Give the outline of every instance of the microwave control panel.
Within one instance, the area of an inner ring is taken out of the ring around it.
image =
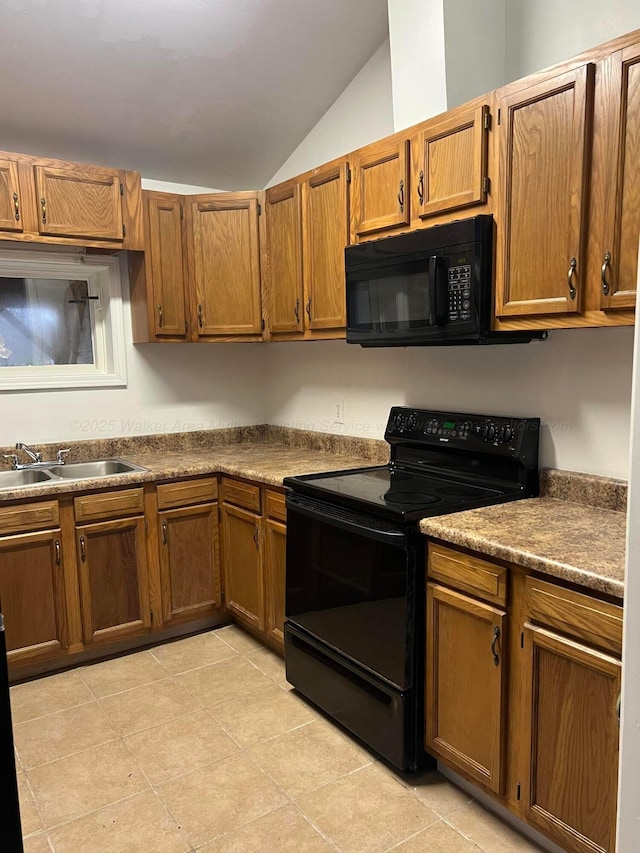
[[[470,320],[472,315],[471,310],[471,264],[461,264],[463,265],[450,266],[448,270],[448,291],[449,303],[448,318],[449,322],[462,320],[463,321]]]

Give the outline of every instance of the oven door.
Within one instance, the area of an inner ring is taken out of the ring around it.
[[[414,639],[416,595],[416,570],[417,532],[300,495],[288,494],[287,501],[286,612],[287,621],[361,669],[382,680],[393,689],[402,691],[411,688],[414,682]]]

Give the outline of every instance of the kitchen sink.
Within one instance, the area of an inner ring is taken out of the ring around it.
[[[106,459],[50,466],[47,470],[53,477],[65,479],[83,479],[108,476],[146,470],[142,467],[119,459]]]
[[[0,471],[0,489],[22,487],[53,480],[48,471],[42,470],[24,469],[26,470],[8,470]]]

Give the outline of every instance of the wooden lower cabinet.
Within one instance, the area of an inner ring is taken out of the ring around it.
[[[524,804],[527,821],[562,845],[563,849],[580,853],[591,851],[613,851],[615,847],[617,770],[619,726],[616,709],[621,687],[621,660],[536,626],[527,625],[524,632],[527,673],[530,690],[525,736],[530,742],[530,761],[524,784]]]
[[[201,505],[167,510],[158,513],[159,546],[163,609],[164,623],[185,621],[205,617],[222,606],[221,595],[218,534],[218,506],[212,502]]]
[[[506,614],[495,607],[430,582],[427,588],[427,689],[426,748],[499,794],[502,789],[505,742],[506,685],[504,655]]]
[[[0,537],[0,611],[4,614],[8,660],[11,667],[17,664],[53,656],[67,646],[64,589],[62,570],[61,529]]]
[[[227,608],[239,621],[260,632],[264,631],[265,624],[263,556],[261,546],[263,523],[262,517],[244,509],[224,502],[221,509],[223,546],[222,550],[225,585],[225,598]]]
[[[285,579],[286,537],[286,525],[282,522],[267,518],[265,522],[265,582],[266,612],[266,628],[267,636],[280,648],[284,649]]]
[[[112,520],[77,527],[77,554],[79,570],[81,610],[84,642],[88,644],[118,640],[148,632],[151,626],[147,570],[145,522],[142,516]]]
[[[614,853],[615,845],[618,756],[618,707],[621,685],[622,607],[532,575],[516,565],[495,564],[496,574],[506,572],[503,606],[480,599],[492,593],[471,597],[466,590],[486,587],[486,558],[430,542],[428,559],[427,608],[426,749],[467,779],[481,783],[485,791],[569,853]],[[467,589],[455,589],[461,577]],[[448,565],[459,567],[457,572],[446,571]]]

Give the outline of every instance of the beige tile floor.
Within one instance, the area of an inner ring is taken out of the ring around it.
[[[211,632],[11,688],[25,848],[26,853],[180,853],[197,850],[207,853],[384,853],[533,853],[539,849],[495,818],[435,772],[411,778],[397,776],[293,693],[286,682],[282,660],[233,625]]]

